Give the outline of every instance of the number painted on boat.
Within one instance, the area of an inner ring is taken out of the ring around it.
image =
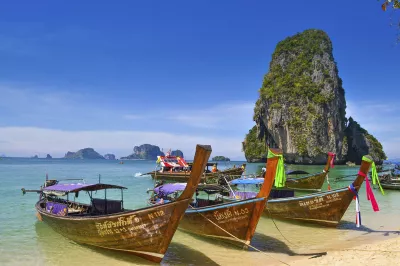
[[[154,212],[150,214],[148,214],[149,219],[152,220],[159,217],[164,216],[165,214],[163,210],[159,210],[159,211]]]
[[[146,224],[138,224],[140,221],[140,219],[134,215],[132,215],[128,217],[120,217],[116,220],[109,220],[99,223],[95,223],[95,226],[99,235],[103,237],[103,236],[117,234],[125,233],[130,232],[131,234],[135,231],[140,229],[144,229],[146,226]]]
[[[309,208],[307,209],[312,210],[329,207],[331,202],[339,201],[342,199],[339,193],[334,193],[332,194],[319,197],[315,197],[315,198],[303,201],[299,201],[299,206],[302,207]]]
[[[232,211],[230,210],[229,209],[222,212],[216,211],[213,214],[214,218],[219,222],[224,222],[224,223],[231,220],[244,219],[249,212],[248,208],[239,208],[241,209],[236,209]]]

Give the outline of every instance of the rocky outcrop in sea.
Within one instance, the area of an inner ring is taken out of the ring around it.
[[[116,160],[116,158],[114,154],[105,154],[104,157],[105,159],[110,160]]]
[[[97,152],[92,148],[85,148],[80,150],[79,150],[76,152],[72,152],[68,151],[63,158],[66,159],[104,159],[104,157]]]
[[[260,96],[255,105],[253,118],[256,124],[248,133],[243,143],[243,149],[248,162],[265,162],[268,146],[283,149],[286,163],[311,164],[321,164],[325,163],[327,152],[335,152],[337,163],[344,163],[349,160],[349,156],[356,161],[361,161],[361,156],[375,151],[377,161],[381,161],[385,155],[379,142],[373,136],[368,138],[368,149],[360,148],[357,152],[353,152],[353,146],[360,147],[360,135],[355,133],[346,117],[346,103],[344,90],[333,55],[332,41],[324,31],[311,29],[287,38],[277,44],[270,63],[269,71],[265,76],[260,92]],[[347,137],[350,133],[351,137],[351,145]]]
[[[159,147],[154,145],[148,144],[142,144],[144,145],[136,146],[134,147],[133,152],[131,155],[124,157],[119,158],[122,159],[133,159],[152,160],[156,160],[158,155],[159,156],[164,156],[165,154],[161,151]]]
[[[182,157],[183,159],[184,155],[182,151],[178,149],[179,150],[175,150],[171,151],[171,156],[173,156]]]

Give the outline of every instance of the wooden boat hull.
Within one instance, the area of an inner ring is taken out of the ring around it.
[[[264,213],[270,217],[275,218],[300,221],[320,224],[322,225],[336,227],[339,222],[342,218],[348,207],[353,199],[354,195],[348,188],[343,188],[335,190],[317,193],[314,193],[299,197],[293,197],[268,200]]]
[[[155,178],[161,180],[166,180],[180,182],[187,182],[189,178],[190,174],[190,172],[163,172],[163,173],[154,171],[149,173],[151,175],[153,179]],[[241,168],[231,168],[215,173],[204,173],[201,178],[201,182],[205,182],[210,183],[208,182],[212,180],[211,184],[212,183],[214,183],[218,178],[218,176],[222,174],[227,175],[241,176],[243,174],[244,170]]]
[[[323,183],[324,184],[327,173],[328,172],[323,172],[311,175],[297,178],[287,178],[286,183],[286,187],[292,189],[310,191],[320,191],[322,187]]]
[[[251,199],[216,205],[202,208],[188,209],[179,225],[179,229],[202,236],[223,239],[241,246],[249,244],[262,213],[266,202],[266,198],[254,198]]]
[[[390,183],[392,184],[386,183],[381,183],[382,188],[386,189],[395,190],[400,190],[400,183]]]
[[[44,211],[39,202],[36,205],[39,219],[46,223],[57,232],[66,237],[78,243],[114,250],[129,252],[146,259],[156,262],[161,261],[175,232],[182,214],[186,209],[191,199],[187,199],[180,201],[132,211],[127,211],[113,215],[91,216],[59,216]]]

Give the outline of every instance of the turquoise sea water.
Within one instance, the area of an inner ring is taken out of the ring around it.
[[[46,173],[52,178],[84,178],[87,183],[96,183],[100,173],[102,183],[112,183],[128,187],[124,194],[124,207],[132,209],[146,206],[147,189],[153,187],[153,181],[150,176],[141,176],[137,173],[145,173],[154,169],[155,161],[127,161],[123,164],[113,161],[100,160],[24,159],[2,158],[0,162],[0,265],[74,265],[78,264],[93,265],[136,265],[151,264],[142,259],[117,252],[101,250],[80,245],[68,240],[55,232],[44,223],[37,221],[34,206],[39,196],[33,193],[22,196],[21,188],[38,189],[44,182]],[[280,265],[279,260],[288,262],[297,256],[310,256],[306,254],[328,251],[338,247],[351,246],[357,244],[398,235],[400,228],[400,191],[387,191],[385,196],[381,195],[374,189],[381,211],[375,214],[365,196],[365,188],[363,187],[360,195],[363,226],[359,229],[354,226],[355,210],[354,202],[348,210],[343,221],[337,229],[271,220],[265,217],[260,220],[252,245],[266,253],[262,253],[252,250],[242,250],[219,241],[206,239],[188,234],[178,230],[173,239],[162,264],[169,265],[229,265],[246,263],[252,265]],[[358,172],[358,167],[337,166],[329,172],[332,188],[347,186],[351,181],[333,182],[335,177],[352,174]],[[289,165],[288,169],[300,169],[310,172],[322,171],[323,166],[294,166]],[[246,173],[252,173],[259,170],[264,164],[247,164]],[[234,164],[238,165],[243,162],[232,162],[229,164],[219,163],[220,168],[229,167]]]

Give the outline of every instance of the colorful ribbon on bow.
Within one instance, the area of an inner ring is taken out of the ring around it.
[[[360,171],[359,170],[358,175],[365,177],[366,185],[366,190],[367,200],[371,201],[371,206],[372,204],[373,209],[375,212],[379,211],[379,207],[374,195],[374,194],[367,175]]]
[[[285,187],[286,181],[286,177],[284,169],[284,165],[283,156],[282,154],[274,154],[269,148],[267,158],[279,157],[276,172],[274,184],[277,188],[281,187]]]
[[[365,156],[363,156],[362,160],[366,161],[371,163],[371,171],[372,175],[371,178],[374,185],[378,184],[379,187],[382,194],[383,196],[384,194],[384,192],[382,186],[381,186],[379,178],[377,172],[376,166],[374,161]]]
[[[332,157],[330,161],[330,167],[333,168],[334,168],[334,163],[335,155],[337,154],[330,152],[328,152],[328,156],[331,156]]]
[[[348,187],[349,190],[352,191],[354,195],[355,195],[353,199],[356,200],[356,227],[360,227],[361,225],[361,216],[359,204],[359,200],[358,193],[353,184],[350,184]]]

